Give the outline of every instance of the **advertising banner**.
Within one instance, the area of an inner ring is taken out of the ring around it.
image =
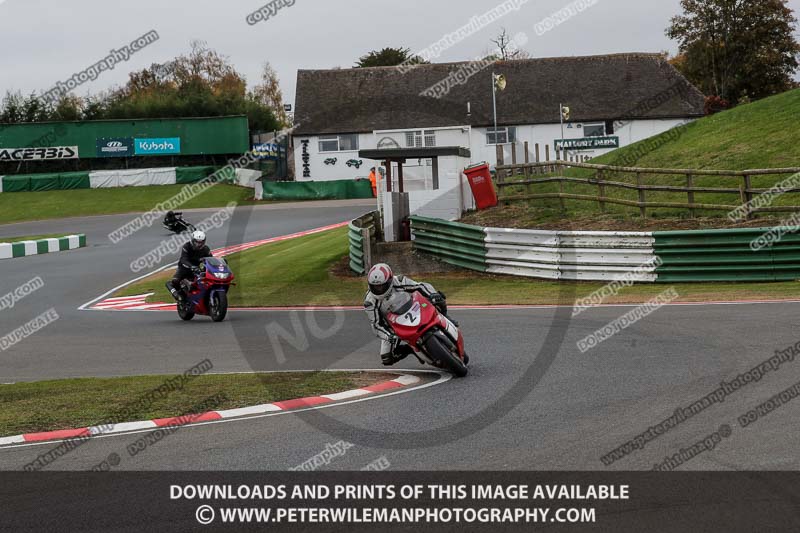
[[[138,139],[134,139],[135,155],[162,155],[179,154],[181,150],[180,138],[150,138]]]
[[[276,143],[260,143],[252,146],[252,154],[258,159],[277,159],[285,152],[285,148],[281,145]]]
[[[0,148],[0,161],[13,161],[44,160],[78,159],[79,155],[78,146],[58,146],[60,147],[22,148]]]
[[[134,144],[133,139],[129,137],[123,138],[102,138],[96,140],[96,153],[97,157],[128,157],[134,155]]]

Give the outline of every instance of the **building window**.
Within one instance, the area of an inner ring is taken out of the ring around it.
[[[319,152],[358,151],[358,134],[344,134],[346,135],[330,136],[319,137]]]
[[[493,128],[487,128],[486,141],[487,145],[491,145],[511,143],[516,143],[516,127],[503,127],[496,130]]]
[[[605,124],[601,123],[594,124],[584,124],[583,131],[584,137],[589,137],[596,136],[601,137],[605,136]]]
[[[424,130],[424,142],[426,147],[436,147],[435,131],[431,130]]]
[[[406,139],[406,147],[412,148],[427,147],[436,147],[435,130],[417,130],[415,131],[408,131],[405,133]]]

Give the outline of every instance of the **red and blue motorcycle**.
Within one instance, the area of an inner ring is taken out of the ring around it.
[[[227,294],[234,280],[234,276],[224,259],[214,257],[204,258],[200,266],[193,269],[195,276],[194,281],[184,280],[184,292],[187,296],[177,304],[178,315],[185,321],[191,320],[196,314],[210,316],[214,322],[222,322],[226,316],[228,308]]]

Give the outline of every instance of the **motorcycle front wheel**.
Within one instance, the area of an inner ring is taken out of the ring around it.
[[[445,345],[445,341],[435,334],[429,337],[425,342],[424,346],[427,353],[433,360],[439,363],[445,369],[449,371],[457,377],[462,377],[466,376],[468,372],[468,368],[454,352],[456,346]]]
[[[210,302],[210,315],[213,321],[218,322],[223,321],[226,316],[228,307],[227,296],[226,292],[216,292],[211,295]]]

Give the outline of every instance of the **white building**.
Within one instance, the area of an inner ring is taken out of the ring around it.
[[[359,150],[423,147],[461,147],[469,150],[470,161],[496,163],[496,144],[503,144],[506,162],[510,162],[510,143],[517,143],[517,161],[524,162],[523,143],[527,141],[532,162],[538,144],[540,160],[555,159],[555,149],[561,139],[581,140],[571,153],[591,158],[666,131],[680,124],[703,116],[704,96],[667,62],[663,55],[635,53],[600,56],[550,58],[507,61],[485,65],[473,62],[420,65],[406,72],[397,67],[386,67],[322,70],[302,70],[298,71],[293,147],[296,180],[336,180],[366,177],[376,161],[359,158]],[[405,190],[431,190],[432,160],[405,161]],[[497,132],[493,128],[492,73],[505,75],[507,87],[497,93]],[[560,104],[570,107],[570,119],[561,128]]]
[[[395,67],[320,70],[298,71],[294,139],[296,180],[335,180],[368,176],[371,162],[358,159],[358,149],[455,146],[469,148],[473,162],[495,162],[495,142],[501,142],[510,156],[509,142],[528,142],[532,160],[535,145],[539,143],[541,160],[545,158],[545,145],[554,159],[556,141],[562,138],[558,105],[569,106],[571,115],[563,130],[565,139],[604,138],[608,148],[581,149],[577,153],[593,157],[663,132],[683,122],[703,116],[704,96],[670,65],[661,54],[634,54],[536,59],[496,62],[457,84],[472,63],[422,64],[405,73]],[[498,135],[493,132],[491,73],[504,74],[508,87],[497,94]],[[438,83],[440,97],[430,97]]]

